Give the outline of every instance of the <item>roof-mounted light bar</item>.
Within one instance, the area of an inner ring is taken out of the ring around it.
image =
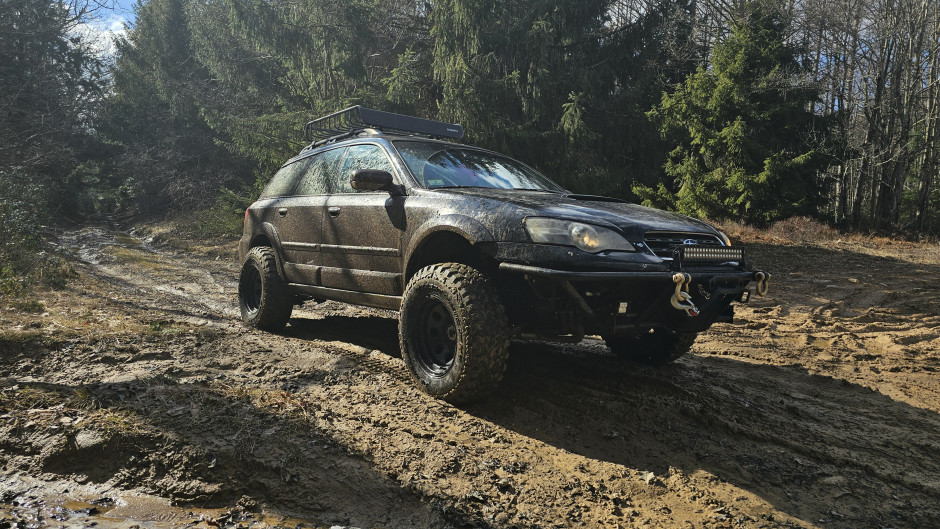
[[[412,134],[441,138],[454,139],[461,139],[464,134],[463,127],[458,124],[452,124],[365,108],[357,105],[315,120],[308,122],[304,128],[307,140],[320,142],[331,139],[350,135],[365,129],[376,129],[387,133]]]

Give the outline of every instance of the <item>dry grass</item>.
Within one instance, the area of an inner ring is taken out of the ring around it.
[[[137,229],[135,235],[147,238],[153,245],[171,250],[209,257],[215,259],[234,259],[236,254],[236,242],[241,234],[241,218],[236,218],[238,225],[238,230],[227,229],[220,232],[204,230],[202,226],[202,214],[181,214]]]
[[[0,389],[0,411],[24,425],[28,423],[37,426],[46,426],[54,424],[82,424],[93,425],[109,435],[133,435],[145,431],[147,426],[137,414],[129,410],[114,408],[103,408],[98,401],[87,388],[51,388],[40,385],[20,384]]]
[[[733,221],[715,222],[734,242],[749,243],[798,244],[826,244],[841,237],[838,231],[810,217],[795,217],[774,223],[769,229],[760,229]]]
[[[107,245],[102,250],[103,254],[125,263],[131,264],[154,271],[159,271],[166,268],[166,264],[164,260],[145,251],[136,247],[129,248],[117,245]]]
[[[935,239],[926,239],[919,241],[911,241],[903,238],[861,233],[842,233],[817,220],[807,217],[796,217],[776,222],[765,230],[759,229],[732,221],[714,222],[732,239],[733,243],[793,246],[798,245],[837,249],[881,257],[888,257],[910,262],[924,264],[940,264],[940,243]]]
[[[256,407],[274,410],[290,415],[308,416],[307,404],[301,398],[286,391],[265,389],[257,387],[223,385],[223,394],[230,398],[247,402]]]

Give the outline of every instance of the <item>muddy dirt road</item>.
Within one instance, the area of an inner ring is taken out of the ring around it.
[[[395,314],[328,303],[298,309],[285,332],[276,336],[245,329],[236,314],[234,244],[176,241],[173,233],[85,228],[62,240],[81,259],[68,288],[40,293],[34,303],[0,311],[0,499],[1,527],[107,523],[102,519],[24,514],[24,507],[80,494],[123,506],[144,492],[172,500],[186,512],[163,518],[166,526],[305,526],[404,527],[929,528],[940,524],[940,247],[875,241],[836,241],[813,247],[752,241],[748,248],[758,265],[775,273],[770,296],[738,309],[737,322],[702,334],[690,355],[663,369],[621,363],[594,340],[576,346],[514,343],[505,382],[491,400],[460,408],[428,398],[412,387],[399,357]],[[156,526],[153,516],[114,513],[109,523]]]

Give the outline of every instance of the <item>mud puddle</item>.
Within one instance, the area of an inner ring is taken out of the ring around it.
[[[128,491],[92,483],[78,483],[72,480],[59,480],[46,482],[25,476],[0,476],[0,525],[3,529],[78,528],[128,529],[206,528],[259,529],[323,529],[344,527],[314,519],[283,515],[263,508],[254,500],[246,496],[226,508],[207,508],[194,505],[178,506],[168,499],[136,491]]]
[[[156,497],[134,496],[122,496],[118,498],[104,497],[77,499],[65,497],[51,497],[18,501],[8,504],[0,502],[0,527],[7,529],[70,528],[127,529],[133,527],[140,529],[173,529],[183,527],[199,529],[216,528],[239,529],[326,529],[339,527],[315,521],[281,516],[263,511],[255,513],[237,509],[182,509],[171,506],[167,500]]]

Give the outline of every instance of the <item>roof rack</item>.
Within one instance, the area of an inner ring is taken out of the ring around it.
[[[452,124],[365,108],[357,105],[309,122],[304,127],[305,135],[308,141],[313,141],[317,144],[341,137],[349,136],[366,129],[375,129],[389,133],[416,134],[438,138],[461,139],[464,134],[463,127],[458,124]]]

